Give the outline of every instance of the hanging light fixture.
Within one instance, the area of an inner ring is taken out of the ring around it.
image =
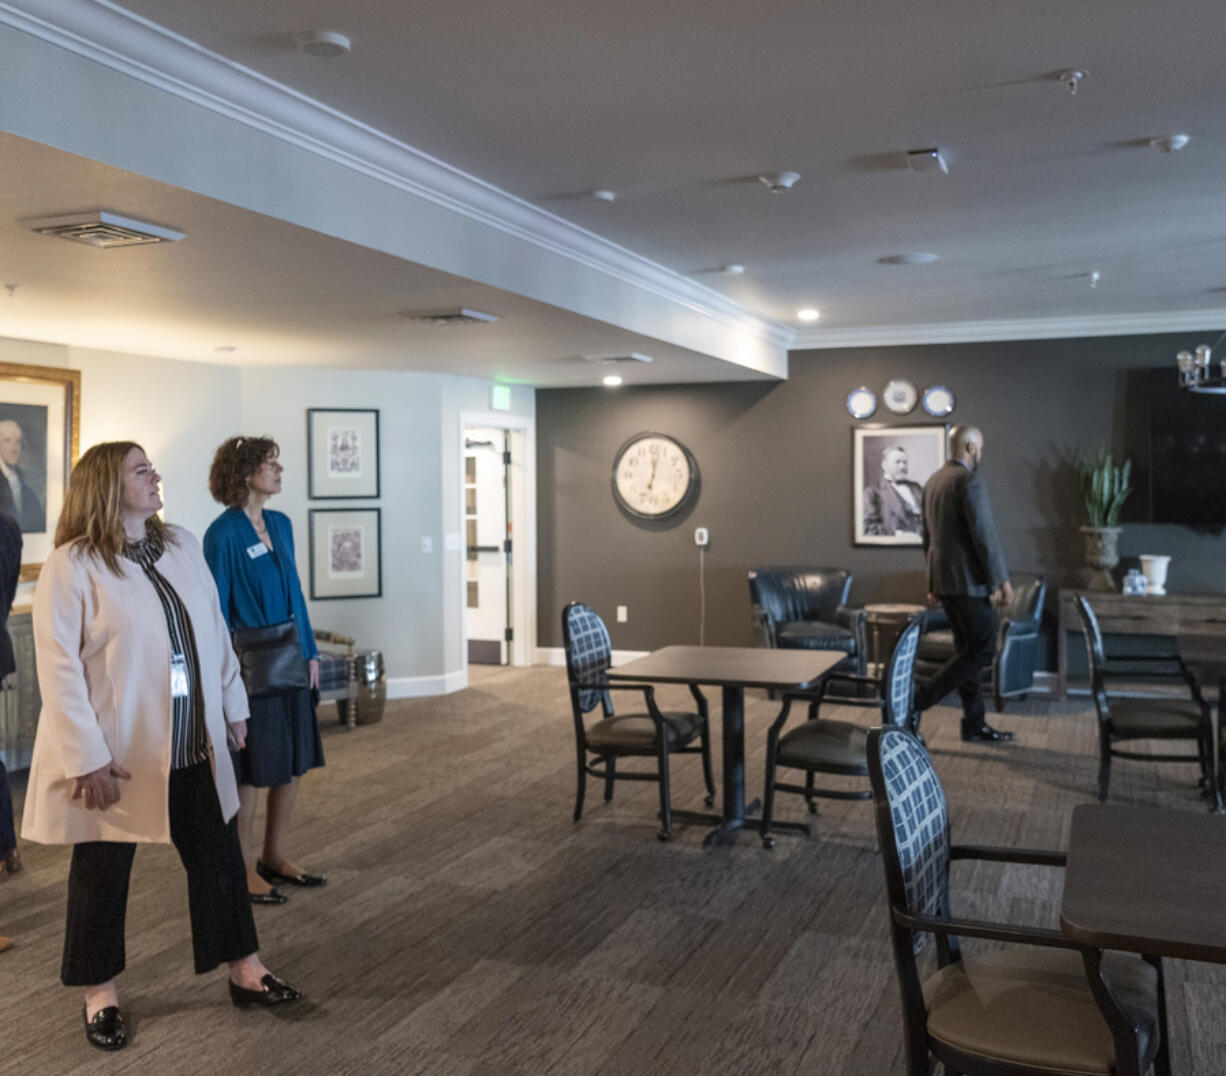
[[[1192,392],[1198,393],[1226,395],[1226,356],[1222,357],[1216,374],[1212,362],[1213,352],[1226,342],[1226,332],[1212,345],[1203,342],[1192,351],[1182,350],[1176,356],[1180,386]]]

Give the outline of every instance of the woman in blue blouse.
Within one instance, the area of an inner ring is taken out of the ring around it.
[[[291,523],[286,515],[264,508],[268,499],[281,491],[282,467],[278,461],[279,448],[271,438],[234,437],[223,443],[217,450],[209,475],[210,494],[228,508],[208,527],[203,544],[205,558],[217,583],[222,611],[231,630],[283,623],[291,614],[297,625],[303,660],[309,663],[309,688],[271,697],[250,698],[251,713],[246,745],[235,757],[240,803],[239,832],[248,862],[248,887],[253,903],[280,904],[287,900],[271,883],[319,887],[327,879],[307,872],[285,855],[284,846],[301,775],[308,770],[325,764],[312,694],[319,684],[319,658],[296,569]],[[268,788],[266,822],[262,852],[252,865],[253,830],[258,788]]]

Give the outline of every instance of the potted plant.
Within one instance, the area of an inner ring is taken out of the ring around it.
[[[1120,510],[1130,493],[1131,460],[1125,459],[1120,466],[1116,466],[1109,451],[1104,446],[1092,457],[1083,457],[1079,463],[1081,493],[1087,521],[1080,529],[1083,535],[1086,561],[1089,571],[1088,590],[1114,591],[1116,587],[1112,571],[1119,562],[1118,547]]]

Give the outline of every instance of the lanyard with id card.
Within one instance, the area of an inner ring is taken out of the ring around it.
[[[170,682],[172,698],[186,698],[189,694],[189,682],[187,662],[184,654],[173,654],[170,667]]]

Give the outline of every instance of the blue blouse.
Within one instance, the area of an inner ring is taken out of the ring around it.
[[[304,659],[313,659],[319,656],[296,568],[291,522],[283,513],[265,509],[263,516],[273,547],[271,551],[262,543],[246,513],[241,508],[231,508],[222,513],[206,531],[203,542],[204,555],[217,584],[222,612],[230,629],[265,626],[282,622],[292,614],[297,624]]]

